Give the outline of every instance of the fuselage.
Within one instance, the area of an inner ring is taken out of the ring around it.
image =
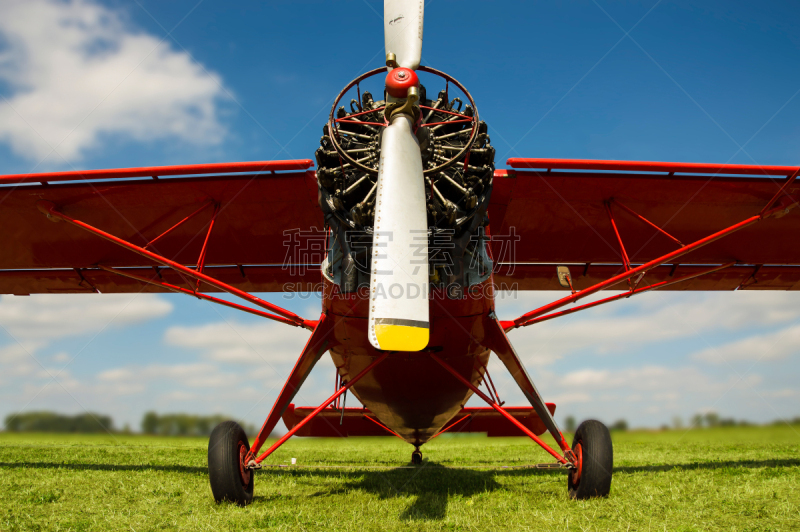
[[[476,385],[481,382],[490,353],[483,345],[485,319],[493,311],[494,299],[492,277],[481,283],[473,286],[459,298],[448,297],[443,289],[432,289],[429,300],[430,310],[430,342],[425,350],[418,352],[391,352],[386,359],[351,388],[354,395],[386,425],[410,443],[420,445],[430,439],[452,419],[466,403],[472,392],[450,375],[430,357],[430,353],[435,353]],[[368,340],[368,293],[362,290],[342,295],[336,285],[325,279],[323,310],[334,323],[335,345],[330,351],[334,363],[344,382],[357,374],[383,352],[374,348]]]

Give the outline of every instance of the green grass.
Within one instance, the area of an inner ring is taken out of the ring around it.
[[[256,475],[254,504],[246,508],[214,504],[206,477],[206,440],[133,436],[79,436],[0,434],[0,530],[274,530],[480,530],[800,530],[800,428],[784,426],[710,429],[687,431],[614,433],[615,469],[610,498],[577,502],[567,499],[565,474],[525,468],[503,468],[547,461],[547,455],[525,439],[492,439],[478,436],[439,438],[424,447],[425,463],[418,468],[406,468],[412,447],[394,438],[327,440],[293,439],[268,460],[273,463],[287,463],[296,456],[298,466],[266,469]]]

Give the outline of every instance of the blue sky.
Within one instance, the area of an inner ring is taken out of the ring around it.
[[[348,81],[383,62],[382,2],[237,2],[233,8],[211,1],[30,1],[0,5],[0,172],[7,173],[68,169],[312,157],[333,98]],[[643,2],[456,2],[433,0],[426,6],[423,63],[446,71],[468,86],[489,126],[500,169],[510,156],[780,164],[800,164],[800,41],[793,24],[800,16],[800,6],[787,2]],[[0,298],[0,416],[20,409],[95,410],[137,427],[144,410],[223,412],[260,424],[308,334],[180,296],[41,296]],[[635,426],[656,426],[703,411],[760,421],[799,415],[800,298],[791,293],[653,293],[511,334],[546,398],[559,403],[558,417],[627,419]],[[317,404],[333,389],[333,368],[326,359],[303,390],[297,403]],[[500,317],[511,318],[557,296],[553,292],[509,296],[498,303]],[[311,318],[320,310],[317,298],[287,300],[274,293],[267,297]],[[508,403],[524,404],[501,367],[489,366]]]

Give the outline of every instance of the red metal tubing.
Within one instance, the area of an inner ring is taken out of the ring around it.
[[[283,161],[264,161],[185,165],[93,170],[29,174],[16,174],[0,176],[0,184],[8,184],[15,183],[107,179],[167,176],[194,175],[222,173],[304,170],[310,168],[314,163],[310,160],[287,160]]]
[[[145,249],[152,245],[157,241],[198,214],[204,210],[209,206],[213,204],[213,201],[208,201],[199,208],[156,237],[143,246],[143,249]]]
[[[496,389],[495,385],[494,385],[489,373],[488,368],[488,363],[484,368],[485,372],[485,376],[487,377],[488,382],[491,387],[493,394],[496,399],[497,404],[502,404],[501,400],[500,402],[499,394]]]
[[[632,296],[632,295],[654,290],[711,273],[733,266],[736,262],[732,262],[712,268],[693,274],[688,275],[674,280],[664,281],[626,292],[569,309],[537,317],[523,323],[517,326],[522,327],[549,320],[561,316],[570,314],[585,309],[594,307],[601,304]],[[512,323],[510,328],[514,328]]]
[[[444,109],[425,106],[420,105],[419,107],[422,109],[431,110],[442,113],[450,115],[457,116],[471,120],[471,117],[461,113],[450,111]]]
[[[384,429],[393,435],[404,441],[405,441],[404,438],[383,424],[367,415],[364,415],[365,418],[371,421]]]
[[[488,394],[491,400],[499,404],[500,404],[499,398],[495,392],[492,388],[489,383],[491,379],[484,379],[482,380],[482,384],[485,384],[487,389]],[[483,377],[488,377],[488,368],[485,366],[481,366],[485,369]]]
[[[606,210],[611,224],[618,241],[620,248],[623,261],[625,269],[629,270],[631,266],[630,260],[629,259],[620,234],[614,219],[610,204],[606,202],[604,206]]]
[[[341,124],[365,125],[368,125],[381,127],[385,127],[389,124],[385,123],[372,122],[354,121],[349,121],[344,118],[342,119],[336,119],[335,122]],[[347,130],[342,130],[342,133],[347,133]]]
[[[683,246],[682,242],[655,224],[618,201],[614,199],[610,200],[615,204],[620,207],[627,212],[647,224],[672,240],[680,247]]]
[[[332,326],[327,315],[323,313],[318,321],[312,329],[312,333],[308,339],[294,366],[283,385],[279,394],[261,428],[252,443],[248,455],[248,461],[254,457],[280,420],[283,414],[288,407],[310,372],[315,366],[324,351],[328,350],[330,346],[327,337],[332,333]]]
[[[349,83],[336,97],[330,110],[328,123],[331,142],[341,158],[354,167],[373,175],[377,175],[378,170],[359,163],[343,150],[339,144],[334,126],[335,121],[334,114],[341,99],[353,86],[360,87],[360,81],[388,70],[388,67],[381,67],[365,73]],[[469,120],[472,124],[471,135],[466,145],[450,160],[455,162],[470,150],[476,139],[478,130],[476,126],[480,119],[477,107],[473,98],[463,85],[454,78],[431,67],[419,66],[416,72],[426,72],[440,77],[446,80],[446,96],[451,81],[465,95],[474,111],[474,116]],[[430,168],[424,169],[424,175],[433,175],[450,166],[449,162]],[[384,126],[387,124],[375,124]],[[340,123],[349,123],[345,121]]]
[[[385,352],[384,354],[376,359],[357,375],[319,406],[310,414],[302,420],[267,450],[255,459],[256,464],[260,463],[277,449],[306,424],[337,398],[387,357],[389,353]]]
[[[798,166],[769,166],[726,164],[692,163],[598,160],[531,158],[509,158],[507,164],[513,168],[522,169],[556,169],[579,170],[628,171],[693,173],[708,174],[753,175],[763,175],[786,176],[798,171]]]
[[[432,436],[429,441],[448,431],[454,426],[458,424],[462,421],[472,416],[469,415],[471,414],[466,414],[466,415],[462,417],[458,420],[452,423]]]
[[[639,273],[646,271],[654,267],[672,260],[739,230],[749,226],[772,214],[774,209],[762,215],[756,215],[736,224],[686,246],[641,265],[588,288],[527,313],[514,320],[514,326],[517,327],[533,318],[546,314],[556,309],[588,296],[599,291],[624,281]]]
[[[262,317],[283,323],[294,325],[294,322],[283,317],[271,314],[255,309],[241,305],[198,292],[193,291],[168,283],[162,281],[158,281],[120,270],[98,264],[98,268],[118,275],[156,286],[159,286],[177,293],[182,293],[225,306],[253,314]],[[305,327],[313,329],[314,327]]]
[[[201,280],[212,286],[248,301],[260,307],[265,308],[290,320],[297,326],[304,326],[305,320],[301,317],[291,312],[206,275],[186,267],[178,263],[135,245],[81,221],[70,217],[57,210],[52,202],[44,201],[39,201],[36,206],[43,212],[49,216],[57,218],[95,234],[100,237],[170,268],[189,277]]]
[[[206,255],[207,246],[215,223],[216,218],[220,209],[220,204],[216,204],[207,232],[206,236],[199,255],[196,270],[198,273],[202,273],[205,261]],[[200,284],[200,280],[197,280],[196,290],[199,290]]]
[[[429,355],[445,369],[462,383],[469,388],[495,410],[510,421],[544,449],[561,463],[566,464],[570,462],[553,449],[521,423],[508,413],[501,407],[495,403],[475,386],[433,353]]]
[[[434,123],[426,123],[421,125],[420,127],[428,127],[445,124],[454,124],[461,123],[472,122],[472,119],[466,119],[462,120],[456,120]]]
[[[381,106],[377,108],[359,112],[357,113],[348,115],[342,118],[338,118],[333,121],[337,122],[347,121],[347,119],[353,118],[367,114],[383,111],[385,108],[385,106]],[[356,123],[358,122],[353,122]]]
[[[795,180],[800,172],[800,168],[798,168],[793,174],[789,176],[779,190],[761,211],[763,213],[771,208],[785,192],[785,191]]]

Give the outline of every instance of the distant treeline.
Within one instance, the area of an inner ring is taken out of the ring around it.
[[[73,416],[64,415],[51,412],[29,412],[8,415],[5,419],[5,429],[10,432],[44,432],[67,433],[97,433],[114,432],[112,417],[104,415],[89,413],[80,414]]]
[[[5,417],[5,430],[11,432],[83,433],[118,433],[110,416],[93,413],[86,413],[73,416],[43,411],[11,414]],[[142,432],[146,434],[170,436],[209,436],[214,427],[221,422],[232,418],[222,415],[202,416],[182,413],[158,414],[154,412],[147,412],[142,419],[141,426]],[[248,434],[255,434],[255,429],[252,425],[239,422]],[[129,433],[127,425],[122,432]]]
[[[690,419],[689,426],[694,428],[705,427],[711,428],[715,427],[736,426],[751,426],[757,424],[744,420],[737,420],[733,418],[722,418],[715,412],[710,412],[703,414],[696,414]],[[800,422],[800,418],[796,418],[792,420],[781,421],[781,420],[773,422],[772,424],[781,424],[786,423],[795,424]],[[674,428],[683,428],[679,419],[673,422]]]
[[[628,422],[624,419],[619,419],[612,424],[608,426],[610,431],[628,431]],[[565,418],[564,428],[565,428],[567,432],[575,432],[578,425],[575,417],[570,415]]]
[[[733,418],[724,418],[714,411],[702,414],[696,414],[689,419],[687,424],[678,416],[674,417],[671,426],[666,424],[660,426],[660,430],[701,428],[732,427],[737,426],[741,427],[752,426],[785,425],[785,424],[796,425],[800,425],[800,416],[789,419],[779,419],[764,424],[751,422],[746,420],[737,420]],[[628,422],[624,419],[620,419],[607,426],[610,431],[626,431],[629,429]],[[574,432],[577,427],[577,423],[574,416],[566,416],[564,423],[564,428],[569,432]]]
[[[170,436],[209,436],[216,425],[231,418],[223,415],[201,416],[181,413],[161,414],[151,411],[144,415],[141,425],[142,432],[146,434]],[[254,426],[239,422],[247,434],[255,434]]]
[[[110,416],[88,412],[72,416],[43,411],[9,414],[5,419],[5,430],[9,432],[93,433],[118,433]],[[170,436],[208,436],[217,424],[232,418],[224,415],[201,416],[183,413],[158,414],[152,411],[145,413],[141,423],[141,429],[144,434]],[[696,414],[689,419],[686,425],[680,417],[673,418],[672,426],[662,424],[661,429],[707,428],[733,426],[758,426],[759,424],[731,418],[722,418],[715,411],[703,414]],[[608,426],[611,431],[627,431],[629,427],[626,420],[620,419]],[[567,432],[574,432],[578,425],[574,416],[566,416],[564,426]],[[766,425],[800,425],[800,416],[789,420],[776,420]],[[248,435],[256,435],[256,429],[253,425],[238,421]],[[122,432],[129,433],[130,429],[126,426]]]

